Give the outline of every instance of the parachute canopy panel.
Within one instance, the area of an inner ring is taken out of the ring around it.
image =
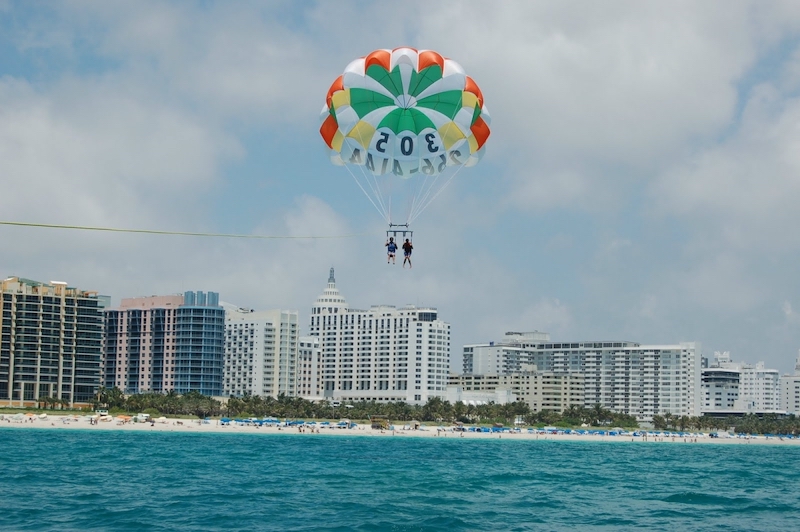
[[[484,102],[483,94],[475,81],[467,75],[459,64],[434,51],[403,47],[392,50],[380,49],[351,62],[329,88],[321,114],[320,133],[330,152],[331,161],[335,164],[358,168],[364,179],[359,185],[391,224],[393,200],[384,197],[385,180],[411,180],[412,197],[408,215],[403,221],[407,223],[439,193],[434,186],[441,174],[476,164],[483,154],[485,144],[490,134],[490,116]],[[445,187],[452,176],[440,181],[438,187]]]

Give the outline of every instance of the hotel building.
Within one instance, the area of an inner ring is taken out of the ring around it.
[[[373,400],[381,402],[400,401],[415,404],[424,404],[430,397],[445,397],[450,364],[450,324],[439,320],[437,310],[433,308],[374,306],[368,310],[350,309],[336,287],[333,267],[326,288],[313,305],[309,334],[319,338],[321,383],[323,396],[328,399],[350,401]]]
[[[780,409],[789,414],[800,416],[800,352],[795,365],[794,375],[785,375],[781,377],[780,392]]]
[[[224,310],[219,304],[219,295],[214,292],[188,292],[181,295],[144,297],[123,299],[119,308],[105,311],[104,384],[107,388],[119,387],[125,394],[176,392],[182,394],[193,391],[209,396],[221,396],[223,390]]]
[[[102,312],[109,299],[92,291],[79,290],[60,282],[43,283],[17,277],[11,277],[0,282],[2,298],[0,346],[0,404],[21,406],[34,404],[41,396],[69,401],[71,406],[89,404],[101,383],[102,343]]]
[[[495,393],[499,391],[507,391],[514,394],[517,401],[525,401],[533,413],[543,410],[562,412],[572,406],[581,407],[585,405],[584,389],[585,379],[583,373],[568,373],[538,372],[534,366],[524,365],[522,371],[509,374],[477,375],[471,374],[451,375],[448,380],[448,401],[452,395],[451,388],[464,395],[479,393]]]
[[[667,345],[646,345],[624,341],[602,342],[551,342],[545,333],[508,333],[503,341],[464,346],[463,357],[464,372],[506,375],[521,372],[525,364],[534,365],[538,371],[555,374],[584,374],[584,407],[589,408],[597,404],[610,410],[634,416],[640,421],[650,421],[654,415],[699,415],[701,406],[700,387],[701,355],[699,344],[693,342]]]
[[[778,370],[765,368],[763,362],[759,362],[755,365],[732,361],[729,352],[715,352],[715,359],[708,367],[703,369],[701,378],[703,403],[701,409],[703,414],[712,415],[722,414],[731,415],[750,413],[764,413],[785,411],[781,406],[780,377]]]
[[[298,354],[297,387],[297,394],[302,397],[311,400],[317,400],[322,398],[322,388],[319,369],[320,359],[319,337],[311,336],[301,336],[299,342]]]
[[[295,396],[297,391],[298,335],[298,313],[294,311],[273,310],[256,312],[251,310],[226,306],[225,319],[225,358],[223,391],[226,396],[240,396],[247,395],[265,397],[270,396],[276,398],[280,395]]]

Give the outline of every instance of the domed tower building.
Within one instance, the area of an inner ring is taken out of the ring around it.
[[[391,402],[398,401],[422,405],[431,397],[445,397],[450,364],[450,324],[438,319],[438,312],[436,308],[408,306],[398,308],[385,305],[372,306],[369,310],[351,309],[336,287],[334,271],[331,267],[327,286],[312,308],[310,334],[319,338],[319,375],[322,395],[330,400]]]

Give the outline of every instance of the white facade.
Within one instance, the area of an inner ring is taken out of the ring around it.
[[[503,339],[499,342],[489,342],[488,346],[479,343],[481,349],[479,358],[472,356],[473,346],[465,346],[462,360],[463,374],[468,375],[501,375],[509,369],[503,366],[507,362],[503,351],[506,346],[529,344],[540,342],[546,343],[550,341],[550,335],[545,332],[534,331],[532,332],[506,332]]]
[[[800,415],[800,354],[799,352],[795,367],[794,375],[785,375],[781,377],[780,396],[781,409],[789,414]]]
[[[703,413],[713,414],[717,413],[780,412],[786,410],[781,406],[780,377],[778,370],[765,368],[762,361],[754,365],[741,362],[733,362],[730,357],[730,352],[715,352],[715,359],[708,368],[702,370]]]
[[[525,365],[521,372],[508,374],[472,374],[450,375],[447,400],[454,402],[451,398],[452,394],[459,390],[464,394],[490,394],[501,390],[514,395],[516,401],[522,401],[527,403],[532,412],[544,410],[562,412],[572,406],[583,407],[585,403],[584,396],[584,373],[564,373],[540,372],[533,366]]]
[[[437,310],[433,308],[374,306],[368,310],[350,309],[336,287],[333,269],[331,269],[327,287],[312,308],[310,335],[319,337],[321,393],[326,399],[350,401],[373,400],[381,402],[401,401],[413,404],[424,404],[431,397],[445,397],[450,364],[450,324],[439,320]]]
[[[742,364],[742,373],[741,394],[745,408],[749,411],[775,412],[780,411],[780,374],[778,370],[764,368],[764,362],[759,362],[754,366],[746,364]]]
[[[319,337],[309,336],[301,336],[299,342],[297,372],[297,395],[306,399],[313,400],[317,400],[321,399],[321,383],[319,369],[320,351],[319,344]]]
[[[638,420],[649,421],[655,415],[671,414],[698,416],[701,405],[700,381],[701,369],[701,352],[699,344],[694,342],[666,345],[642,345],[631,342],[551,342],[547,340],[521,338],[513,335],[499,343],[464,345],[463,363],[465,368],[472,367],[475,374],[486,369],[487,373],[508,374],[521,372],[526,364],[535,365],[539,371],[559,374],[584,373],[584,406],[588,408],[598,404],[610,410],[635,416]]]
[[[223,383],[223,390],[225,395],[241,396],[248,395],[265,397],[270,396],[277,398],[280,393],[291,397],[297,395],[298,331],[298,313],[294,311],[274,310],[257,312],[225,305],[225,353]]]
[[[453,404],[460,402],[466,405],[477,406],[481,405],[496,404],[501,405],[513,403],[517,401],[517,397],[511,390],[505,389],[496,389],[489,391],[471,391],[462,386],[451,385],[446,388],[445,400]]]

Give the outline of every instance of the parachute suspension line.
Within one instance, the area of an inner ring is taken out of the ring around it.
[[[369,235],[371,233],[339,235],[315,236],[311,235],[305,236],[293,236],[246,234],[207,233],[195,232],[143,229],[122,228],[118,228],[95,226],[83,226],[60,224],[52,224],[25,222],[9,221],[0,221],[0,226],[12,226],[38,228],[61,229],[136,234],[204,237],[250,239],[329,239],[350,238]]]
[[[384,195],[376,176],[369,171],[365,170],[365,166],[360,165],[359,168],[364,180],[369,186],[373,193],[375,198],[380,206],[384,218],[387,222],[391,219],[391,207],[387,208],[387,202],[384,198]]]
[[[412,220],[416,218],[420,214],[424,211],[425,208],[442,193],[465,165],[461,164],[456,170],[447,180],[436,192],[433,196],[428,198],[424,198],[422,203],[416,212]],[[430,195],[431,188],[429,188],[426,195]]]
[[[391,227],[393,221],[393,194],[393,190],[394,180],[391,176],[386,180],[388,184],[387,187],[388,219],[387,221]],[[376,181],[377,183],[377,176]]]
[[[430,189],[434,186],[440,174],[434,176],[426,175],[424,179],[420,183],[419,188],[414,192],[412,203],[406,223],[410,223],[416,216],[416,212],[423,198],[428,194]],[[430,184],[431,177],[434,177]]]
[[[384,219],[387,219],[387,214],[386,216],[385,210],[386,209],[382,210],[369,194],[361,183],[356,176],[346,164],[344,166],[353,178],[356,183],[375,208]]]
[[[409,217],[409,223],[418,217],[427,206],[448,186],[451,181],[465,164],[461,164],[440,188],[436,192],[431,198],[431,194],[438,180],[442,174],[437,174],[431,183],[425,188],[430,176],[427,176],[420,188],[421,197],[418,199],[415,195],[414,207]],[[448,117],[450,121],[445,132],[446,137],[450,129],[455,126],[453,121],[457,112],[454,108],[453,115]]]
[[[368,184],[373,193],[375,198],[380,206],[384,219],[390,223],[391,223],[391,195],[389,195],[389,206],[387,210],[387,203],[384,199],[383,192],[376,176],[371,172],[366,170],[365,165],[358,165],[365,182]],[[364,137],[363,132],[359,131],[358,137],[359,143],[363,146],[369,143],[370,139]]]

